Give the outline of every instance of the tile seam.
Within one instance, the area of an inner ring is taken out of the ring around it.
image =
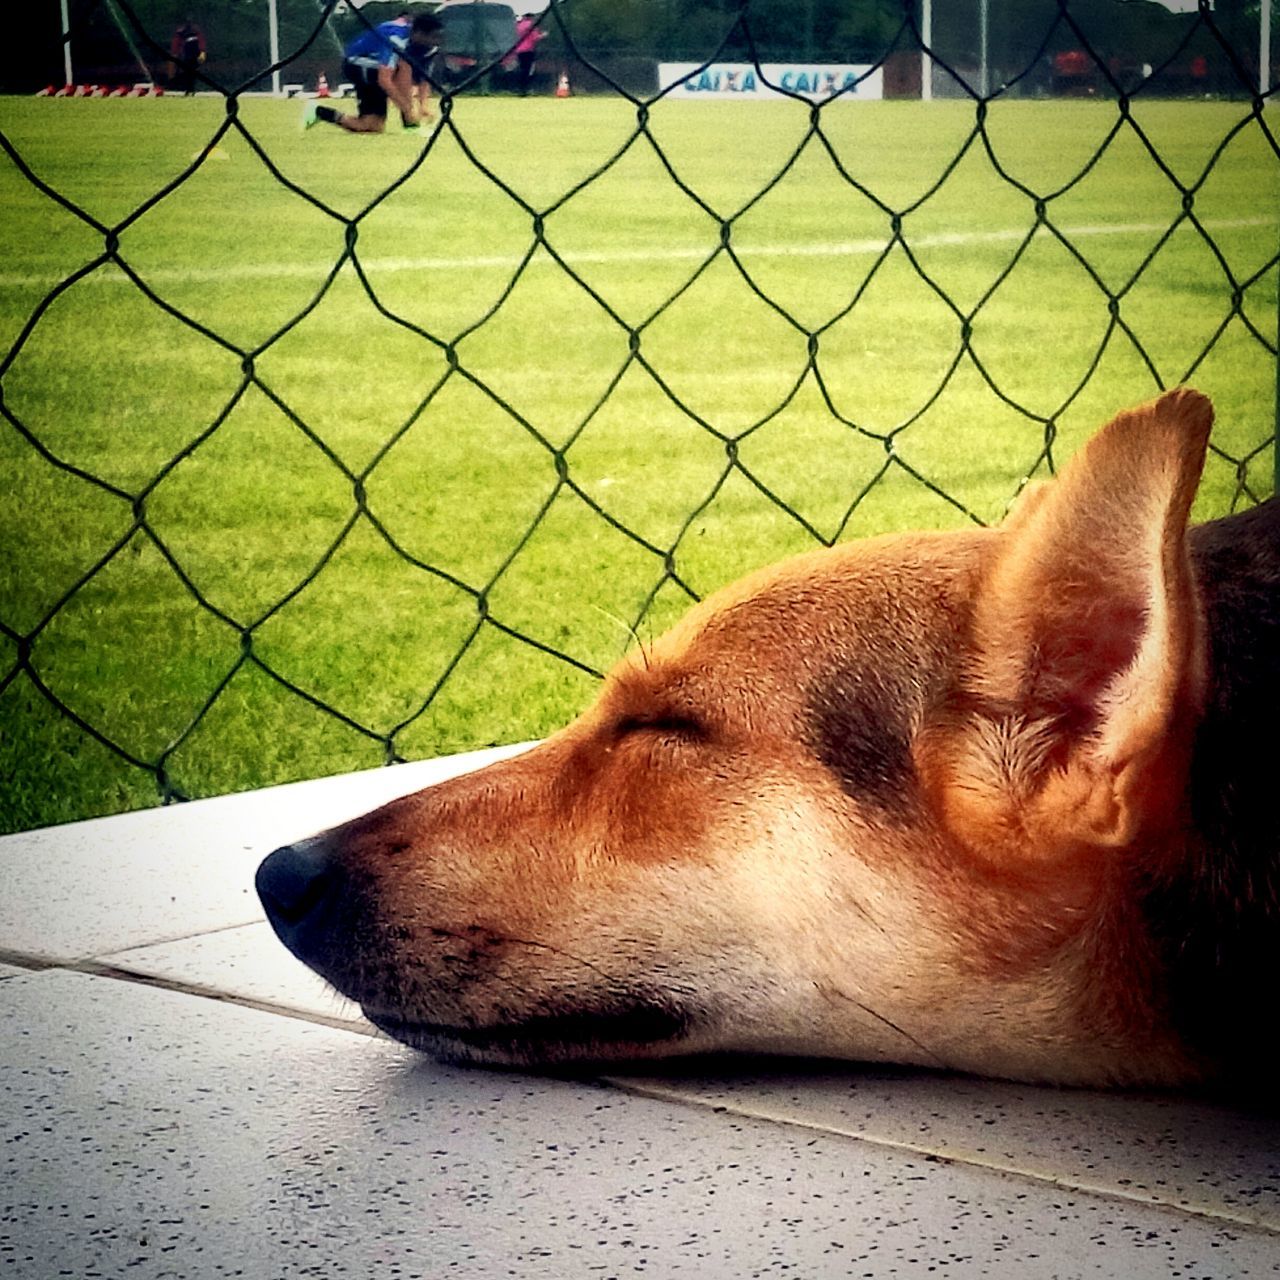
[[[1136,1204],[1204,1222],[1252,1230],[1271,1236],[1280,1236],[1280,1224],[1248,1212],[1213,1207],[1165,1197],[1153,1192],[1141,1193],[1086,1179],[1040,1172],[974,1152],[903,1141],[848,1128],[828,1125],[738,1104],[729,1104],[608,1075],[602,1081],[620,1090],[640,1096],[784,1126],[918,1156],[933,1162],[962,1165],[1104,1199]]]

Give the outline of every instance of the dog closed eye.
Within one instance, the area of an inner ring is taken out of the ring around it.
[[[633,715],[623,717],[616,726],[615,733],[618,740],[641,734],[652,734],[683,741],[705,741],[709,736],[708,728],[702,723],[689,715],[675,714]]]

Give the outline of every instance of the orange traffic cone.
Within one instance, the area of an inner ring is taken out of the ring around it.
[[[555,97],[560,98],[567,98],[571,96],[571,91],[567,71],[561,71],[555,92]]]
[[[331,96],[329,87],[325,73],[321,72],[318,79],[317,90],[316,96],[319,98],[328,98]]]

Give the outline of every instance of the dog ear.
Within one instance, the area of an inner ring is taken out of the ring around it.
[[[1178,817],[1191,738],[1205,685],[1203,628],[1186,543],[1186,522],[1202,468],[1213,416],[1209,400],[1192,390],[1181,388],[1115,418],[1075,456],[1057,480],[1018,506],[1000,529],[976,590],[967,651],[957,686],[917,743],[921,775],[946,825],[972,850],[999,863],[1055,863],[1075,851],[1127,845]]]

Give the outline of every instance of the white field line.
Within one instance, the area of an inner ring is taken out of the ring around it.
[[[150,285],[312,278],[319,282],[331,269],[336,258],[324,263],[243,263],[219,267],[191,267],[139,270],[139,275]],[[514,255],[481,255],[465,257],[414,257],[360,258],[361,266],[371,274],[402,272],[435,272],[497,268],[513,270],[522,259]],[[757,245],[745,243],[733,247],[745,259],[756,257],[832,258],[880,255],[887,245],[887,238],[824,243]],[[677,261],[705,261],[716,250],[714,245],[705,247],[587,251],[559,251],[571,266]],[[1027,233],[1026,227],[997,230],[903,237],[911,249],[978,246],[1022,241]],[[1085,237],[1157,235],[1167,230],[1169,223],[1138,222],[1060,227],[1056,230],[1069,241]],[[0,288],[23,288],[54,285],[71,272],[0,273]],[[1206,230],[1215,231],[1273,227],[1275,217],[1258,217],[1202,221]],[[84,278],[82,284],[126,284],[129,278],[118,268],[108,263]],[[554,262],[548,253],[537,252],[529,265],[545,265]],[[1179,224],[1179,233],[1191,229],[1189,222]],[[1041,227],[1037,236],[1046,237],[1052,233]]]

